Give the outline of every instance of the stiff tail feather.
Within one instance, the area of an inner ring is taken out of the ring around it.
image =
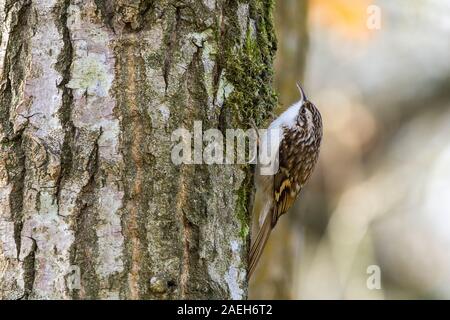
[[[249,256],[249,267],[247,277],[249,279],[254,271],[261,256],[270,234],[272,229],[271,219],[271,215],[269,213],[265,218],[263,224],[258,232],[257,236],[252,245]]]

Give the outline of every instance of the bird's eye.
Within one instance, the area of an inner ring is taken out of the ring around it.
[[[302,114],[306,114],[306,109],[303,107],[301,111]]]

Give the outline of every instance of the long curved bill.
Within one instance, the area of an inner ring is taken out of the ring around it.
[[[299,83],[297,82],[296,84],[301,96],[300,102],[301,101],[303,103],[307,101],[307,98],[305,93],[303,89]]]

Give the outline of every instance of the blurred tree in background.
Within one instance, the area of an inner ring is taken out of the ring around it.
[[[254,298],[388,299],[393,298],[450,298],[450,255],[448,249],[450,242],[450,59],[450,4],[443,0],[408,1],[311,0],[307,1],[278,1],[276,23],[279,45],[276,67],[277,89],[280,95],[280,112],[296,100],[295,81],[304,78],[304,84],[309,96],[322,112],[325,131],[319,167],[294,208],[282,218],[271,239],[251,286],[250,296]],[[367,288],[368,268],[374,265],[381,269],[381,290]],[[381,29],[371,29],[366,25],[374,4],[381,11]]]

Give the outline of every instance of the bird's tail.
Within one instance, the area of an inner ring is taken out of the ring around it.
[[[261,256],[268,239],[270,235],[272,229],[271,218],[271,214],[267,214],[264,219],[264,221],[259,230],[255,239],[252,244],[249,256],[249,267],[247,276],[249,280],[254,271]]]

